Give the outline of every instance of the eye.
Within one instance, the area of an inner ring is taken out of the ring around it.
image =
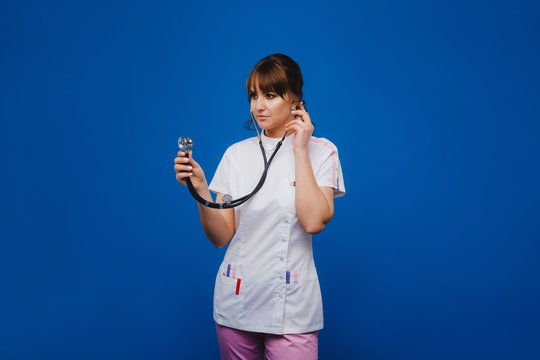
[[[257,94],[253,92],[250,92],[248,95],[250,100],[251,99],[252,99],[257,97]]]
[[[275,98],[276,95],[275,94],[267,93],[266,96],[267,98],[271,99]]]

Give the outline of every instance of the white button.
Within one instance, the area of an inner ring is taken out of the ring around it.
[[[279,279],[283,279],[283,276],[279,276]]]
[[[286,239],[282,239],[282,242],[286,242]]]
[[[284,258],[282,257],[279,259],[282,261],[284,261]]]
[[[284,219],[283,222],[288,224],[289,222],[289,220],[288,219]]]
[[[280,293],[279,298],[282,298],[282,295]]]

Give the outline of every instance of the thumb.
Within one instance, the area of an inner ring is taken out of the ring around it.
[[[188,153],[188,155],[189,163],[190,163],[194,166],[199,166],[199,164],[193,159],[192,155],[192,151],[191,149]]]

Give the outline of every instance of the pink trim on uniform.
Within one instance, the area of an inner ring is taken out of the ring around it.
[[[297,271],[295,269],[294,274],[294,283],[297,283],[298,281],[297,275]]]
[[[233,266],[232,273],[232,278],[235,279],[236,270],[236,266]]]
[[[223,326],[216,323],[216,329],[222,360],[260,360],[264,359],[271,360],[291,359],[314,360],[318,359],[318,331],[300,334],[287,334],[279,335],[256,332],[244,331]]]
[[[336,158],[335,153],[336,155],[336,149],[331,146],[329,142],[330,141],[324,141],[320,139],[316,139],[312,138],[309,140],[315,143],[319,143],[328,148],[333,152],[331,153],[332,159],[332,183],[338,188],[339,185],[337,184],[336,177],[337,172],[336,169],[337,169],[336,162]]]

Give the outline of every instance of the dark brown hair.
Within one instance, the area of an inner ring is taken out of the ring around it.
[[[302,98],[303,77],[300,68],[296,62],[286,55],[278,53],[267,56],[259,61],[252,70],[246,82],[246,87],[248,94],[248,101],[251,101],[251,94],[256,92],[256,86],[258,86],[262,92],[274,92],[284,99],[286,95],[291,97],[297,105]],[[248,129],[252,122],[252,118],[245,125]]]
[[[246,85],[248,96],[248,100],[250,100],[249,94],[256,91],[255,86],[258,85],[262,92],[274,92],[284,98],[285,94],[292,96],[296,103],[302,99],[302,95],[303,79],[300,68],[296,62],[286,55],[278,53],[265,57],[256,64],[252,70],[247,80]]]

